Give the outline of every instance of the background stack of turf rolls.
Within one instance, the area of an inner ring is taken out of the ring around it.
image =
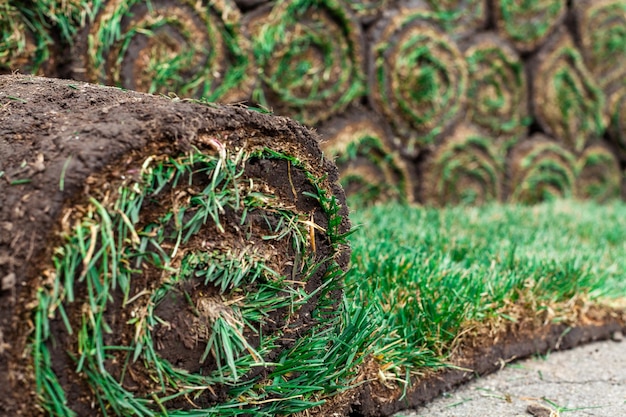
[[[347,191],[369,202],[390,199],[432,204],[478,203],[493,200],[531,203],[558,196],[573,196],[603,200],[619,197],[626,158],[626,0],[416,0],[294,0],[290,1],[232,0],[196,1],[175,0],[21,1],[1,0],[0,68],[5,72],[15,70],[103,83],[136,90],[229,103],[241,102],[290,116],[322,132],[325,151],[337,160]]]

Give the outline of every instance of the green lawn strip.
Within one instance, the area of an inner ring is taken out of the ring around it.
[[[356,305],[375,305],[377,310],[373,319],[383,331],[372,352],[386,377],[403,380],[408,374],[444,366],[452,344],[464,329],[482,323],[487,324],[496,320],[516,320],[507,313],[516,303],[534,306],[538,310],[550,309],[552,322],[564,321],[569,312],[558,308],[569,301],[580,300],[602,302],[626,297],[626,280],[622,279],[626,266],[626,205],[620,201],[603,206],[594,203],[560,200],[531,207],[492,204],[479,208],[450,208],[439,210],[389,204],[353,211],[352,224],[362,226],[351,236],[353,265],[346,279],[346,295]]]

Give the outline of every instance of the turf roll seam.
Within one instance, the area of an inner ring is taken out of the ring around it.
[[[343,110],[352,102],[363,96],[365,92],[364,75],[364,41],[359,21],[345,3],[335,0],[312,1],[308,0],[285,1],[281,0],[246,15],[246,26],[252,38],[254,55],[259,69],[260,81],[253,94],[252,101],[283,115],[291,117],[308,125],[314,125]]]
[[[463,115],[465,110],[465,96],[468,79],[466,62],[454,40],[439,26],[440,16],[432,11],[425,4],[419,3],[408,9],[400,9],[376,25],[372,30],[371,35],[373,39],[370,54],[369,78],[371,87],[370,98],[375,109],[386,117],[403,142],[403,151],[410,155],[415,155],[422,148],[434,144],[453,128]]]
[[[102,2],[75,38],[74,62],[71,69],[74,77],[88,81],[101,83],[149,93],[174,94],[182,97],[203,98],[211,101],[234,102],[246,99],[254,82],[249,41],[241,34],[239,10],[231,0],[220,0],[208,2],[154,0],[149,2],[111,0]]]
[[[136,415],[268,415],[296,413],[311,407],[349,384],[363,359],[352,353],[366,345],[374,329],[359,315],[346,316],[347,304],[341,301],[343,275],[349,256],[345,238],[349,230],[347,211],[335,167],[324,159],[312,132],[290,120],[232,107],[216,107],[69,81],[7,75],[0,79],[2,106],[2,153],[0,190],[5,197],[0,216],[3,232],[0,236],[0,274],[2,278],[0,339],[11,342],[0,349],[0,408],[13,415]],[[32,110],[53,96],[63,96],[42,115]],[[46,124],[46,136],[41,136],[37,123]],[[20,401],[25,392],[37,401]]]

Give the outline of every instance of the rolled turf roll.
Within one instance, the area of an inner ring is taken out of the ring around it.
[[[581,55],[575,47],[571,38],[564,29],[556,32],[529,64],[531,78],[532,112],[537,121],[546,133],[560,141],[572,151],[581,152],[589,141],[601,136],[604,132],[606,123],[604,112],[605,100],[604,95],[583,63]]]
[[[460,36],[468,36],[473,33],[484,28],[487,24],[488,17],[486,0],[426,0],[433,10],[440,14],[442,22],[445,22],[446,29]]]
[[[355,204],[362,205],[391,200],[410,202],[414,201],[413,194],[412,176],[406,164],[398,152],[394,150],[392,135],[388,126],[373,112],[360,108],[354,108],[349,111],[328,121],[320,126],[318,130],[322,139],[321,146],[326,156],[337,164],[340,174],[340,181],[347,195]]]
[[[373,107],[387,118],[396,132],[403,139],[403,151],[409,154],[415,154],[420,148],[435,143],[457,123],[463,115],[465,107],[465,94],[467,86],[467,68],[465,59],[454,41],[437,24],[438,16],[418,2],[414,8],[401,10],[378,23],[372,31],[373,43],[371,48],[369,72],[371,92],[370,96]]]
[[[577,180],[576,181],[576,196],[583,199],[592,199],[603,202],[619,197],[621,185],[622,175],[619,163],[613,151],[605,145],[601,144],[594,144],[585,149],[578,159],[576,167]]]
[[[557,142],[542,134],[536,134],[516,145],[511,154],[508,163],[510,188],[509,202],[532,204],[556,198],[568,197],[572,195],[576,182],[576,160],[573,154]]]
[[[526,126],[530,123],[528,107],[528,95],[526,75],[523,63],[517,53],[508,42],[504,41],[494,33],[485,33],[470,38],[465,48],[465,55],[467,62],[469,74],[469,86],[467,92],[467,119],[483,129],[492,137],[496,138],[505,144],[505,150],[526,134]]]
[[[328,386],[342,386],[340,374],[350,370],[350,334],[339,323],[342,271],[350,258],[343,237],[350,227],[336,168],[323,157],[314,134],[292,121],[234,107],[213,107],[69,81],[16,76],[0,77],[0,121],[0,192],[3,196],[0,213],[0,409],[10,415],[33,416],[43,409],[47,415],[270,415],[295,413],[313,405]]]
[[[423,170],[423,195],[422,200],[429,204],[440,206],[463,204],[480,204],[490,201],[497,201],[501,199],[503,182],[504,162],[497,151],[495,141],[471,125],[462,124],[441,144],[432,153],[425,162]]]
[[[250,44],[240,31],[240,14],[232,0],[219,0],[208,2],[185,0],[152,0],[151,2],[116,0],[103,1],[93,20],[76,37],[75,61],[72,67],[74,77],[88,81],[107,84],[144,92],[167,94],[173,93],[181,97],[205,98],[211,101],[234,102],[248,98],[253,82]]]
[[[542,45],[553,31],[564,19],[567,9],[565,0],[493,0],[493,12],[495,16],[495,24],[497,32],[503,37],[511,41],[520,52],[532,52]]]
[[[572,7],[576,19],[576,31],[582,54],[587,67],[600,87],[606,92],[612,90],[612,85],[620,82],[624,79],[626,64],[626,2],[622,0],[574,0]]]
[[[621,85],[609,94],[607,98],[607,106],[610,118],[610,123],[608,129],[608,134],[616,150],[621,161],[626,161],[626,79],[624,79]]]
[[[396,0],[346,0],[349,7],[362,23],[368,24],[380,17],[383,12],[389,8],[395,6]]]
[[[6,0],[0,0],[0,74],[18,71],[25,73],[53,74],[52,39],[46,28],[47,25],[40,11],[21,2],[14,2]]]
[[[253,96],[254,101],[282,115],[292,117],[308,125],[313,125],[344,110],[351,102],[364,94],[364,41],[358,20],[341,0],[296,0],[292,1],[277,1],[272,8],[263,8],[246,17],[247,26],[252,37],[254,54],[259,67],[261,81]]]

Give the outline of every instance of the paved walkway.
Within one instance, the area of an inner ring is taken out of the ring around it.
[[[417,410],[397,413],[395,417],[484,417],[497,416],[526,417],[534,415],[538,417],[587,417],[591,416],[606,417],[626,417],[626,342],[607,341],[593,343],[567,351],[554,352],[542,357],[536,357],[507,365],[504,370],[476,380],[444,396]],[[536,410],[528,410],[529,404]]]

